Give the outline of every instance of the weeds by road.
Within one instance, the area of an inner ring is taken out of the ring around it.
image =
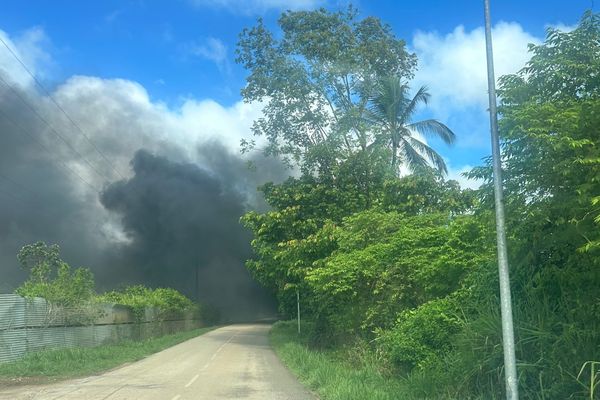
[[[333,351],[323,351],[312,349],[307,345],[307,335],[298,336],[294,322],[277,322],[271,330],[271,342],[277,354],[282,360],[298,377],[303,383],[319,394],[320,398],[324,400],[359,400],[370,399],[375,400],[410,399],[414,398],[410,393],[406,393],[401,381],[384,377],[376,367],[363,362],[351,363]]]
[[[90,348],[68,348],[43,351],[29,354],[22,359],[11,363],[0,364],[0,385],[34,383],[42,383],[55,380],[88,375],[97,373],[114,368],[123,364],[139,360],[145,357],[187,340],[203,334],[215,328],[207,327],[163,336],[136,342],[128,341],[117,344],[101,346]]]

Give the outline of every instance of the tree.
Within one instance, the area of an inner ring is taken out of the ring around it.
[[[283,13],[279,20],[282,36],[278,41],[259,18],[256,26],[241,33],[237,51],[237,59],[250,73],[242,93],[244,101],[265,101],[264,116],[255,121],[252,129],[255,136],[264,136],[267,142],[265,154],[280,156],[289,163],[299,165],[306,171],[316,171],[322,174],[329,174],[334,166],[359,151],[365,151],[373,138],[364,118],[369,99],[377,83],[378,77],[389,74],[406,79],[412,78],[416,63],[415,56],[407,52],[404,41],[397,39],[388,25],[373,17],[358,20],[356,10],[350,6],[346,12],[330,12],[324,9]],[[243,141],[243,148],[248,151],[257,144],[253,141]]]
[[[254,258],[245,262],[248,268],[256,279],[264,286],[273,291],[278,297],[282,311],[291,314],[295,306],[295,295],[291,296],[289,290],[294,286],[304,288],[303,284],[304,269],[309,268],[312,262],[331,253],[331,247],[327,242],[317,246],[314,237],[328,221],[341,221],[345,216],[365,208],[365,200],[355,188],[323,181],[316,177],[304,176],[300,178],[291,178],[279,185],[269,183],[260,188],[264,195],[266,201],[273,209],[262,214],[252,211],[244,215],[241,219],[242,224],[253,232],[252,248],[255,254]]]
[[[411,121],[420,103],[427,104],[430,97],[426,87],[422,86],[411,99],[408,95],[409,86],[402,81],[400,76],[386,76],[379,80],[373,97],[370,102],[369,113],[370,122],[380,133],[373,144],[381,144],[391,147],[391,166],[394,171],[398,171],[399,166],[403,164],[413,169],[428,167],[428,160],[440,172],[447,173],[447,168],[441,156],[427,144],[415,137],[415,133],[438,138],[448,144],[453,144],[456,135],[445,125],[434,119],[429,119],[415,122]]]
[[[419,174],[414,173],[398,179],[391,179],[385,182],[381,202],[382,208],[387,211],[397,211],[409,215],[416,215],[428,213],[445,213],[453,216],[473,212],[477,207],[475,191],[468,189],[461,189],[459,183],[453,180],[446,181],[443,177],[431,171],[426,171]]]
[[[531,59],[520,72],[500,78],[501,116],[499,123],[502,146],[506,209],[512,283],[517,327],[517,356],[525,366],[520,380],[526,397],[574,398],[581,389],[582,382],[575,378],[587,361],[600,359],[600,336],[598,288],[600,284],[600,208],[598,199],[600,195],[600,64],[600,17],[587,11],[576,29],[566,33],[554,28],[548,29],[545,42],[539,45],[530,45]],[[484,207],[491,205],[493,200],[491,164],[475,169],[470,175],[486,179],[487,183],[482,190]]]
[[[348,217],[328,235],[314,235],[324,241],[333,236],[336,244],[332,253],[306,271],[306,279],[312,290],[315,303],[319,305],[318,312],[327,324],[330,331],[345,334],[372,335],[373,330],[390,328],[402,311],[414,309],[428,301],[448,296],[460,288],[465,277],[475,268],[491,259],[491,246],[487,246],[489,235],[474,216],[466,215],[450,218],[446,215],[435,212],[417,215],[403,215],[396,212],[383,212],[376,210],[367,210]]]
[[[600,215],[600,208],[595,204],[600,193],[600,136],[597,128],[600,122],[600,17],[588,12],[583,17],[579,26],[569,33],[549,28],[545,44],[530,46],[531,59],[520,72],[500,78],[501,111],[500,132],[503,142],[503,163],[507,196],[508,215],[518,225],[526,221],[532,224],[527,229],[539,232],[556,229],[555,239],[561,238],[576,248],[592,250],[600,238],[598,227],[595,221]],[[470,175],[491,181],[491,166],[474,170]],[[551,244],[547,236],[540,236],[538,244],[543,247]],[[485,193],[490,193],[489,184]]]
[[[58,245],[47,245],[42,242],[24,246],[19,252],[17,257],[23,269],[30,271],[30,278],[14,291],[23,297],[42,297],[54,305],[69,307],[79,306],[86,302],[91,300],[94,294],[94,279],[90,270],[86,268],[78,268],[72,271],[69,265],[60,258],[60,250]]]

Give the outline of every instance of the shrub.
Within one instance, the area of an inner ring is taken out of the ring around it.
[[[388,331],[378,330],[378,351],[388,357],[393,364],[403,370],[410,371],[415,367],[424,368],[430,363],[434,363],[451,348],[451,339],[460,329],[462,324],[458,314],[458,308],[454,300],[450,298],[431,300],[414,309],[405,311],[400,314],[394,327]]]
[[[17,256],[22,268],[30,272],[30,278],[16,289],[15,293],[27,298],[40,297],[45,299],[54,305],[65,307],[73,307],[80,306],[90,301],[94,295],[94,278],[92,272],[86,268],[79,268],[72,270],[70,266],[60,258],[60,250],[58,245],[48,245],[43,242],[38,242],[34,244],[24,246],[19,252]]]
[[[131,307],[137,319],[143,318],[146,308],[152,307],[158,309],[160,318],[164,318],[175,313],[180,313],[188,311],[198,311],[197,305],[175,289],[167,288],[150,289],[142,285],[133,285],[126,288],[120,291],[115,290],[105,293],[95,299],[99,302],[106,302],[115,303]]]

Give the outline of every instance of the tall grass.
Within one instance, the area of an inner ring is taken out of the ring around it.
[[[304,326],[302,335],[298,335],[293,321],[276,323],[271,330],[271,342],[276,352],[282,360],[298,377],[300,381],[316,392],[324,400],[394,400],[401,399],[406,400],[427,399],[405,380],[388,376],[381,371],[381,367],[371,355],[360,355],[349,349],[327,350],[312,348],[309,344],[310,328],[308,324]],[[429,387],[435,382],[423,382]]]
[[[25,377],[48,378],[65,378],[89,375],[113,368],[128,362],[136,361],[157,352],[210,331],[215,328],[210,327],[181,332],[136,342],[127,341],[112,345],[107,345],[90,348],[70,348],[50,350],[28,354],[22,359],[11,363],[0,364],[0,378],[21,378]]]

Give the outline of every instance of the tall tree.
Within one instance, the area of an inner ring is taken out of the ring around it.
[[[380,75],[391,74],[407,79],[412,78],[416,63],[416,57],[406,51],[405,42],[395,37],[390,27],[373,16],[359,20],[355,9],[351,7],[345,12],[330,12],[325,9],[283,13],[278,22],[282,32],[281,39],[268,29],[260,18],[255,26],[241,33],[237,51],[237,59],[250,73],[242,93],[244,101],[264,101],[263,117],[256,120],[252,128],[254,135],[266,138],[265,153],[282,157],[291,164],[301,165],[304,171],[330,173],[332,166],[367,148],[372,138],[364,119],[369,99]],[[255,142],[251,140],[242,142],[243,148],[247,150],[255,146]]]
[[[427,104],[430,96],[425,86],[421,87],[411,99],[408,94],[409,86],[398,76],[386,76],[379,80],[373,97],[370,102],[368,117],[374,128],[380,132],[373,145],[380,144],[391,147],[391,165],[394,171],[398,171],[399,166],[403,164],[413,169],[427,166],[429,161],[440,172],[447,173],[447,168],[443,159],[438,153],[425,143],[415,136],[415,133],[439,138],[447,144],[453,144],[456,135],[444,124],[434,119],[430,119],[412,122],[412,119],[420,104]]]

